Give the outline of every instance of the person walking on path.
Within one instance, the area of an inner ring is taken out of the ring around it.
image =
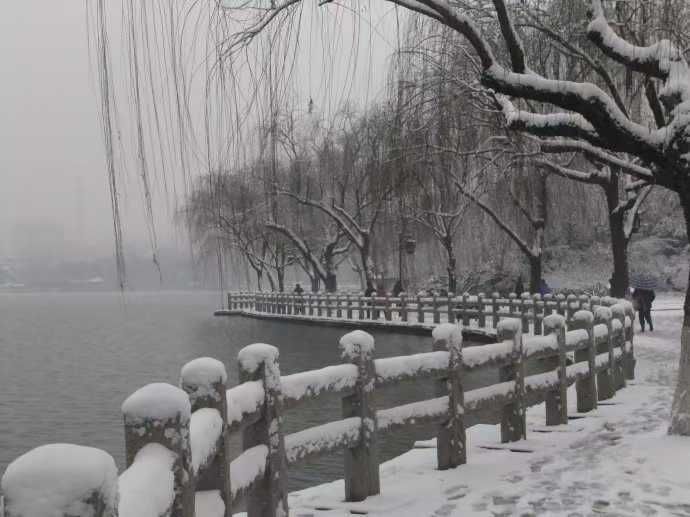
[[[296,285],[293,291],[293,292],[299,299],[298,303],[296,304],[297,312],[298,314],[302,314],[304,311],[304,302],[302,296],[304,291],[300,284],[301,283],[296,283]]]
[[[648,323],[650,331],[654,331],[651,315],[652,304],[655,298],[655,293],[652,289],[640,288],[635,288],[633,295],[633,304],[638,313],[641,332],[645,332],[645,323]]]

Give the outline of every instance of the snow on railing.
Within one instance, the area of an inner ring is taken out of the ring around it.
[[[482,329],[491,328],[495,329],[501,319],[512,318],[521,320],[523,333],[542,334],[542,321],[554,312],[563,315],[569,322],[578,310],[593,310],[595,306],[622,304],[622,311],[629,310],[622,301],[608,297],[565,295],[514,293],[502,297],[499,293],[473,295],[448,293],[443,295],[412,295],[404,293],[392,297],[389,293],[367,297],[360,293],[304,293],[254,292],[228,292],[227,297],[228,311],[219,311],[219,314],[240,313],[271,317],[315,320],[359,322],[364,325],[395,324],[414,324],[426,326],[443,322],[459,322],[465,327]]]
[[[564,299],[564,316],[557,312],[538,319],[545,335],[523,336],[524,321],[511,317],[496,322],[496,342],[463,348],[461,327],[447,322],[434,327],[432,351],[405,356],[375,359],[374,339],[362,330],[349,333],[340,340],[341,364],[281,377],[278,348],[263,344],[250,345],[238,353],[240,384],[228,389],[224,364],[209,358],[198,359],[183,366],[179,388],[166,384],[151,384],[135,392],[124,403],[127,468],[119,477],[119,515],[142,517],[164,515],[191,517],[196,507],[213,508],[213,515],[231,516],[232,507],[244,499],[249,517],[287,515],[287,466],[340,448],[345,451],[345,500],[356,501],[379,492],[379,463],[377,455],[379,436],[402,427],[424,423],[437,423],[438,468],[454,468],[466,462],[465,415],[472,414],[484,421],[501,422],[501,441],[516,441],[526,437],[525,408],[546,401],[546,425],[567,423],[567,388],[575,382],[578,412],[594,409],[598,400],[609,398],[634,375],[633,334],[626,321],[633,318],[632,306],[606,299],[609,307],[597,305],[591,310],[581,309],[581,299]],[[45,461],[27,461],[23,456],[9,466],[1,483],[6,499],[4,517],[44,517],[30,503],[32,491],[16,479],[34,475],[43,494],[59,488],[59,497],[47,498],[50,516],[83,501],[99,501],[94,517],[112,517],[113,477],[105,468],[107,454],[97,450],[99,457],[82,463],[76,475],[74,461],[66,455],[58,455],[46,471]],[[337,393],[342,399],[342,419],[286,435],[282,430],[283,413],[292,406],[327,393]],[[383,409],[375,407],[375,391],[380,385],[434,378],[435,397]],[[465,392],[463,386],[465,372],[488,367],[499,370],[499,382]],[[244,451],[235,458],[230,458],[230,435],[242,431]],[[524,371],[528,357],[539,358],[546,371],[528,376]],[[492,304],[497,298],[461,297],[468,303]],[[539,302],[532,299],[513,297],[510,303]],[[56,480],[72,476],[74,483],[59,484]],[[95,471],[88,475],[80,470],[91,468]]]

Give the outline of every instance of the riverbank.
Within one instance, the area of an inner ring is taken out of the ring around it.
[[[680,299],[668,298],[659,301],[654,333],[637,334],[635,341],[637,364],[636,379],[612,399],[582,418],[573,418],[567,426],[545,429],[543,405],[528,410],[528,440],[501,447],[497,426],[475,426],[468,431],[468,464],[456,469],[443,472],[436,470],[436,452],[433,441],[417,442],[415,449],[381,465],[381,494],[360,503],[342,503],[343,481],[338,481],[290,494],[290,506],[295,516],[342,517],[358,514],[387,517],[525,515],[587,515],[599,513],[630,516],[665,515],[690,515],[690,481],[687,476],[687,464],[690,457],[690,438],[670,437],[666,435],[678,359],[681,318]],[[575,393],[571,390],[569,397],[570,414],[576,416]]]

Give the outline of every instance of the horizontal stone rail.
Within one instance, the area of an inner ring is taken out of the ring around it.
[[[226,517],[244,500],[249,517],[288,515],[287,476],[289,466],[323,454],[344,450],[345,500],[357,502],[380,492],[378,444],[388,433],[416,424],[436,424],[438,469],[455,468],[467,462],[465,432],[467,415],[486,423],[500,423],[502,443],[526,438],[525,410],[530,406],[545,402],[547,425],[568,424],[568,387],[575,384],[578,411],[585,412],[596,408],[599,400],[609,398],[634,375],[632,306],[614,301],[584,309],[580,300],[569,300],[562,315],[556,311],[540,318],[543,335],[524,335],[522,319],[510,318],[498,321],[495,343],[463,348],[461,327],[447,322],[434,327],[432,351],[399,357],[375,358],[375,339],[361,330],[346,334],[339,342],[342,364],[281,376],[278,348],[263,344],[250,345],[239,352],[239,384],[228,389],[225,365],[211,358],[200,358],[183,366],[178,387],[160,383],[148,385],[133,393],[123,404],[127,468],[118,478],[109,465],[107,453],[95,450],[93,463],[113,478],[120,498],[116,509],[111,498],[112,489],[106,482],[85,481],[69,500],[52,501],[51,515],[69,516],[74,504],[88,504],[96,517],[150,516],[193,517],[195,498],[208,498],[224,505]],[[76,467],[64,453],[51,463],[50,476],[41,474],[40,462],[16,460],[3,476],[4,517],[29,517],[37,514],[25,511],[27,492],[13,488],[21,485],[21,476],[34,476],[42,492]],[[342,419],[287,434],[282,430],[283,413],[305,401],[328,394],[336,394],[342,398]],[[436,392],[433,398],[377,409],[375,393],[380,387],[432,378]],[[465,373],[483,368],[498,369],[499,382],[465,392],[463,385]],[[233,433],[241,433],[243,452],[231,459],[229,441]],[[525,361],[539,359],[543,373],[525,375]]]
[[[227,296],[228,311],[218,311],[218,314],[239,313],[289,318],[312,321],[361,321],[388,322],[429,325],[445,322],[460,322],[463,326],[484,329],[496,329],[499,321],[508,318],[521,320],[523,333],[543,334],[543,320],[553,313],[564,315],[568,323],[578,310],[591,310],[597,306],[612,306],[621,302],[617,299],[608,297],[566,295],[544,295],[524,293],[502,296],[498,293],[470,295],[466,293],[460,296],[450,293],[446,296],[418,296],[402,293],[398,296],[365,296],[361,293],[307,293],[303,294],[264,292],[230,292]]]

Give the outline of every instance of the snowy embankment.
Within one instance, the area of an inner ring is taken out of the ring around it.
[[[544,427],[544,405],[528,410],[528,440],[501,446],[497,426],[477,426],[468,430],[468,464],[443,472],[436,470],[436,452],[433,441],[418,443],[415,449],[381,466],[381,494],[359,503],[342,502],[343,482],[339,481],[290,494],[291,514],[331,517],[350,516],[352,512],[378,516],[413,517],[425,516],[556,515],[588,515],[599,513],[630,516],[665,515],[690,515],[690,478],[687,473],[690,460],[690,438],[672,437],[666,435],[679,349],[679,338],[682,315],[680,299],[662,299],[658,305],[664,309],[655,313],[655,333],[635,334],[635,349],[637,360],[636,380],[584,417],[571,419],[567,426]],[[569,415],[576,416],[574,387],[569,392]]]

